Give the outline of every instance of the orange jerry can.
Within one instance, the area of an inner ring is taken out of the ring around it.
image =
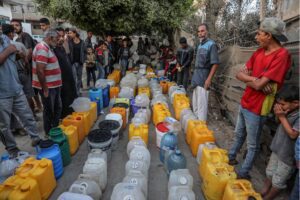
[[[132,140],[130,139],[137,136],[139,137],[144,141],[147,146],[148,144],[148,124],[141,124],[137,126],[133,125],[135,124],[130,124],[129,127],[129,140]]]
[[[198,148],[200,144],[203,144],[207,142],[215,142],[215,137],[214,139],[213,131],[210,130],[205,127],[204,129],[202,126],[197,126],[193,129],[192,134],[190,146],[191,151],[193,156],[196,156],[198,151]]]
[[[228,154],[226,150],[219,148],[210,149],[206,147],[204,147],[202,151],[202,155],[200,164],[198,168],[199,173],[202,178],[207,174],[206,169],[207,171],[207,163],[228,163],[229,159],[228,158]]]
[[[90,112],[73,112],[72,115],[76,117],[79,116],[81,116],[83,118],[84,126],[84,132],[85,136],[87,136],[93,124],[91,118]]]
[[[160,85],[162,88],[162,90],[163,94],[167,94],[168,92],[168,82],[164,80],[162,80],[161,82],[160,80]]]
[[[186,140],[187,144],[190,144],[191,142],[192,133],[193,129],[197,126],[202,126],[204,128],[206,127],[207,128],[206,122],[205,121],[197,120],[189,120],[188,123],[186,134]]]
[[[117,98],[120,91],[119,87],[115,86],[114,87],[110,87],[110,99]]]
[[[65,126],[73,125],[74,126],[77,128],[78,138],[79,143],[81,144],[83,141],[85,137],[84,123],[83,118],[82,116],[77,116],[69,115],[63,119],[62,124]]]
[[[97,103],[95,102],[91,102],[91,110],[90,111],[91,115],[91,119],[93,122],[94,124],[97,120]]]
[[[48,199],[53,190],[55,189],[56,185],[56,181],[53,168],[52,161],[43,157],[41,160],[37,160],[33,157],[29,157],[31,158],[26,159],[16,170],[15,174],[21,177],[34,179],[37,181],[42,199]]]
[[[59,126],[63,131],[66,136],[67,136],[69,144],[70,151],[71,155],[74,155],[76,152],[79,146],[78,135],[77,128],[75,126],[71,125],[67,126],[61,125]]]
[[[230,181],[228,182],[225,188],[225,191],[223,196],[223,200],[247,200],[250,198],[248,197],[252,197],[256,200],[262,200],[262,198],[260,194],[256,192],[255,191],[252,186],[251,182],[247,181],[249,180],[239,179],[241,180],[236,180]]]
[[[202,185],[202,190],[207,200],[221,200],[224,194],[225,188],[228,182],[235,180],[237,176],[235,172],[234,171],[234,167],[229,165],[226,163],[219,163],[215,164],[211,163],[208,163],[207,169],[207,173],[203,179]]]
[[[127,119],[126,108],[120,107],[113,107],[112,109],[111,107],[110,113],[116,113],[121,114],[123,122],[122,128],[126,128],[127,123]]]
[[[10,177],[1,185],[0,190],[0,199],[11,200],[42,200],[41,194],[39,188],[39,186],[36,180],[32,178],[28,177],[23,177],[15,175]]]

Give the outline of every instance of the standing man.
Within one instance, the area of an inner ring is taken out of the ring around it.
[[[108,59],[108,67],[109,65],[108,69],[107,74],[110,74],[112,71],[113,65],[115,62],[116,56],[118,55],[116,55],[118,51],[116,46],[114,42],[111,34],[108,34],[106,38],[106,41],[109,54]]]
[[[176,65],[177,71],[177,84],[179,85],[183,85],[187,91],[187,89],[189,78],[189,74],[190,68],[193,58],[193,50],[187,43],[187,41],[185,37],[181,37],[179,42],[181,46],[182,47],[177,50],[176,58],[177,60],[177,67]]]
[[[31,81],[32,77],[31,78],[32,64],[32,52],[34,48],[35,44],[32,37],[27,33],[22,30],[22,23],[16,20],[12,20],[10,24],[14,26],[14,30],[17,35],[16,41],[24,44],[27,50],[27,54],[28,62],[29,69],[19,69],[18,68],[19,76],[21,83],[25,83],[23,85],[25,94],[27,97],[30,106],[33,111],[34,111],[34,103],[32,98],[32,94],[39,112],[42,111],[42,107],[40,99],[37,91],[36,90],[34,94],[31,93],[32,89],[32,85]]]
[[[43,113],[44,130],[47,136],[51,128],[59,126],[59,121],[61,114],[62,109],[61,96],[61,84],[62,86],[61,72],[59,64],[57,58],[52,50],[57,46],[58,36],[56,30],[50,29],[45,32],[45,37],[43,41],[37,44],[33,52],[33,67],[32,71],[33,75],[33,82],[32,80],[33,87],[39,89],[40,95],[41,95],[44,108]]]
[[[17,68],[15,64],[16,58],[16,54],[17,50],[15,46],[10,43],[10,39],[5,35],[1,33],[0,38],[0,103],[0,136],[1,140],[9,154],[13,157],[16,157],[19,150],[17,146],[16,142],[10,128],[11,118],[12,112],[19,117],[23,125],[25,130],[30,136],[32,140],[32,146],[36,146],[40,140],[37,129],[35,120],[32,112],[28,104],[18,77]],[[6,27],[2,25],[3,32],[6,32]],[[11,31],[13,33],[13,26]]]
[[[193,90],[194,88],[192,101],[193,105],[193,110],[198,119],[205,121],[207,120],[208,102],[208,91],[211,85],[212,79],[216,71],[219,64],[218,52],[216,43],[212,40],[208,38],[208,28],[207,24],[201,24],[198,28],[198,36],[200,40],[200,44],[198,46],[196,50],[196,61],[191,83]]]
[[[90,47],[92,47],[94,50],[94,47],[92,43],[92,38],[93,34],[92,31],[88,30],[87,33],[87,37],[85,41],[85,48]]]
[[[72,64],[73,70],[75,69],[76,74],[77,92],[79,96],[80,94],[80,88],[82,88],[82,81],[83,63],[85,62],[86,58],[86,50],[84,42],[80,38],[80,36],[76,29],[72,28],[69,32],[70,42],[69,40],[70,54],[70,59]]]
[[[70,61],[69,57],[66,52],[66,50],[64,46],[65,42],[65,34],[64,29],[60,28],[57,28],[58,38],[58,43],[56,47],[54,48],[54,52],[58,60],[60,66],[62,78],[61,96],[62,104],[62,110],[61,119],[65,117],[73,112],[73,110],[70,106],[74,100],[74,99],[78,97],[76,89],[76,78],[74,75],[71,62]]]
[[[146,54],[146,49],[145,44],[142,38],[143,37],[139,37],[138,41],[137,52],[137,53],[139,57],[139,64],[144,62],[145,52]]]
[[[40,27],[42,30],[44,34],[47,30],[51,29],[50,28],[50,22],[48,18],[41,18],[40,21]]]
[[[246,88],[242,97],[235,132],[234,142],[229,152],[229,164],[233,165],[237,164],[236,157],[237,153],[241,148],[246,139],[247,145],[247,152],[246,157],[240,169],[237,173],[239,178],[250,178],[249,172],[251,169],[256,155],[259,150],[261,130],[268,114],[271,110],[275,95],[277,91],[282,85],[286,74],[291,64],[290,56],[287,49],[283,48],[280,42],[286,42],[287,38],[283,35],[285,24],[284,22],[276,18],[266,18],[260,25],[255,38],[261,48],[256,51],[247,62],[245,66],[241,71],[237,73],[236,78],[246,84]]]

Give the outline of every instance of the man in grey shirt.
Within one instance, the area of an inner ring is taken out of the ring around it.
[[[35,146],[39,143],[40,139],[37,131],[36,122],[33,116],[33,114],[28,104],[18,77],[17,69],[15,63],[15,58],[17,50],[15,46],[10,43],[10,39],[6,35],[2,34],[0,36],[0,103],[0,136],[1,140],[9,154],[13,157],[17,156],[19,150],[13,135],[10,129],[11,117],[11,113],[17,115],[20,119],[23,125],[25,130],[30,136],[32,140],[32,145]]]
[[[208,26],[205,24],[201,24],[198,28],[198,36],[200,40],[200,43],[196,49],[196,59],[194,71],[192,78],[191,84],[194,89],[193,94],[193,101],[192,99],[193,106],[193,110],[198,119],[201,120],[206,121],[207,117],[208,97],[208,91],[211,85],[211,82],[219,64],[219,60],[218,55],[216,43],[212,40],[208,38]]]

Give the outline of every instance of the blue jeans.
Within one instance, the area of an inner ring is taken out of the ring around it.
[[[129,64],[128,59],[121,59],[121,70],[122,76],[125,76],[126,72],[126,71],[128,68],[128,62]]]
[[[299,189],[300,190],[299,175],[299,169],[297,175],[297,176],[295,181],[293,189],[290,195],[289,200],[299,200],[300,193]]]
[[[98,63],[97,62],[96,66],[98,73],[97,79],[104,79],[105,77],[105,71],[104,66],[102,66]]]
[[[266,119],[266,117],[258,115],[249,111],[249,110],[245,109],[240,106],[238,117],[235,129],[235,133],[234,142],[229,152],[229,159],[231,160],[236,158],[236,154],[241,148],[246,139],[247,143],[247,154],[245,159],[238,173],[241,176],[247,176],[252,167],[256,155],[259,150],[260,142],[260,137],[262,128]]]

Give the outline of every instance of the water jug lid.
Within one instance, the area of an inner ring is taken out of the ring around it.
[[[186,185],[187,183],[187,179],[183,176],[182,175],[179,179],[179,183],[183,185]]]
[[[1,158],[2,162],[4,160],[9,160],[9,154],[6,153],[2,155]]]
[[[54,146],[54,142],[52,140],[48,139],[49,140],[41,140],[39,144],[39,147],[42,148],[48,148],[52,146],[53,144]]]
[[[158,123],[156,127],[157,127],[157,129],[161,132],[168,132],[169,130],[168,126],[167,128],[167,123],[165,122],[162,122]]]
[[[180,155],[181,153],[182,152],[178,149],[175,150],[176,155]]]

